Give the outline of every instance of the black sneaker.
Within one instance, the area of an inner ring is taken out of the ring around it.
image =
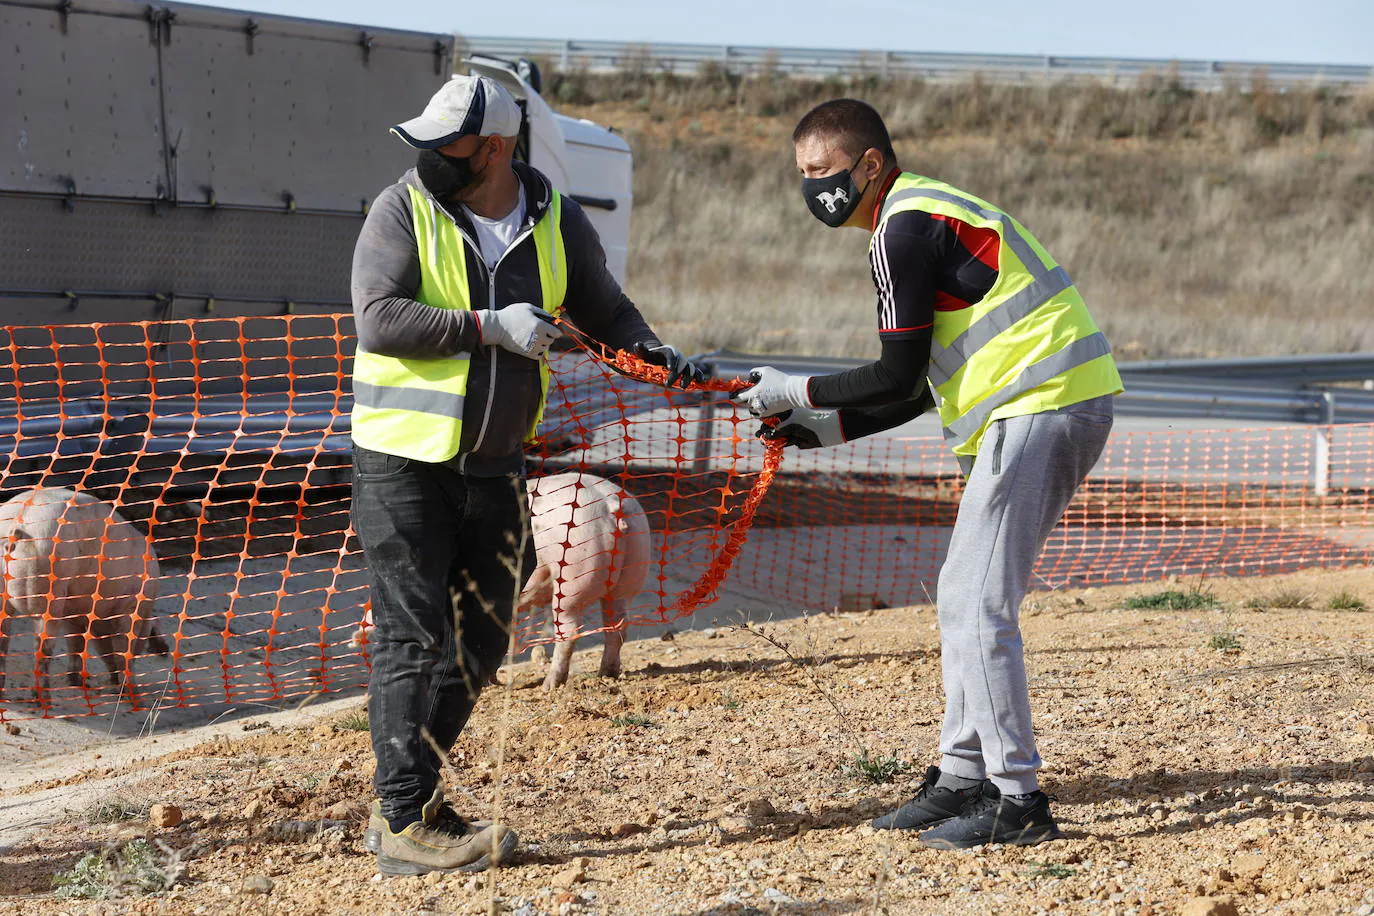
[[[938,849],[964,849],[990,844],[1031,845],[1060,838],[1062,834],[1049,810],[1049,796],[1036,790],[1028,804],[1021,804],[1000,795],[984,794],[958,816],[920,835],[919,840],[925,846]]]
[[[922,829],[938,825],[958,816],[987,790],[996,791],[987,780],[969,788],[957,790],[936,786],[941,774],[939,767],[930,766],[927,771],[914,799],[890,814],[872,820],[872,826],[877,830],[898,829]]]

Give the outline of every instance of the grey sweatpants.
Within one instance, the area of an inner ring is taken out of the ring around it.
[[[1002,793],[1027,793],[1038,788],[1037,772],[1041,765],[1033,732],[1018,611],[1040,550],[1082,481],[1101,455],[1113,423],[1113,398],[1104,396],[1057,410],[996,421],[986,432],[966,483],[946,560],[939,575],[937,598],[946,707],[940,742],[942,772],[967,778],[989,778]]]

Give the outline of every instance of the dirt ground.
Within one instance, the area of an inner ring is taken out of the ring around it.
[[[1022,611],[1047,790],[1068,838],[1041,846],[951,853],[926,850],[910,835],[873,832],[867,820],[907,796],[935,755],[941,699],[936,621],[931,607],[797,618],[747,629],[728,625],[627,644],[627,674],[616,684],[591,678],[594,649],[578,654],[574,683],[549,699],[528,663],[507,671],[510,687],[492,689],[454,752],[448,778],[460,812],[489,818],[499,805],[524,842],[515,862],[489,875],[381,879],[359,842],[372,764],[367,735],[339,711],[292,728],[252,719],[206,743],[148,759],[65,775],[58,764],[2,802],[11,827],[23,821],[26,801],[95,787],[102,802],[46,827],[35,809],[28,836],[0,854],[0,913],[483,913],[592,913],[1068,913],[1077,914],[1374,913],[1374,611],[1328,609],[1332,596],[1347,591],[1374,607],[1374,569],[1202,582],[1221,605],[1210,610],[1124,609],[1126,599],[1196,582],[1034,593]],[[85,853],[140,836],[160,845],[162,868],[184,874],[171,892],[100,901],[55,898],[52,879]],[[861,748],[877,759],[895,754],[912,767],[890,783],[871,783],[853,765]],[[184,815],[179,827],[152,827],[145,805],[176,804]]]

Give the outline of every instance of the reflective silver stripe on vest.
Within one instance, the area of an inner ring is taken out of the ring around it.
[[[1099,332],[1073,342],[1062,349],[1025,368],[1014,381],[977,404],[966,413],[949,424],[946,430],[946,439],[957,445],[964,443],[980,429],[996,409],[1016,397],[1041,385],[1053,378],[1090,361],[1110,354],[1110,347],[1103,333]]]
[[[451,355],[437,358],[452,361],[470,361],[472,357],[471,351],[459,351]],[[367,354],[376,355],[360,346],[356,346],[356,354]]]
[[[1072,286],[1072,280],[1062,268],[1057,268],[1009,297],[968,327],[946,346],[932,343],[928,374],[931,381],[937,387],[945,384],[976,352],[1014,324],[1028,316],[1055,296]]]
[[[463,419],[464,397],[447,392],[407,387],[381,386],[360,382],[355,378],[353,384],[354,399],[357,404],[368,408],[402,410],[430,414],[459,420]]]
[[[1002,225],[1001,238],[1018,257],[1032,277],[1032,283],[974,322],[947,346],[932,342],[929,372],[930,381],[937,387],[945,384],[978,350],[1014,324],[1028,316],[1052,298],[1072,286],[1072,280],[1062,267],[1048,268],[1005,213],[985,208],[971,200],[942,190],[913,188],[899,191],[891,195],[884,204],[884,220],[895,205],[907,200],[926,198],[951,203]]]
[[[987,220],[1001,223],[1003,227],[1002,237],[1036,280],[1047,276],[1049,272],[1044,263],[1011,222],[1008,215],[999,211],[987,209],[966,198],[942,190],[913,188],[892,193],[884,203],[882,218],[884,221],[895,205],[907,200],[924,198],[937,200],[953,204],[978,214]]]

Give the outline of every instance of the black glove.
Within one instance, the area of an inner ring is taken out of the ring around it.
[[[777,426],[763,425],[757,432],[758,437],[765,440],[782,440],[785,445],[798,447],[805,450],[838,445],[846,441],[837,410],[794,409],[780,415],[781,422]]]
[[[673,346],[641,342],[634,345],[632,353],[648,363],[666,368],[668,376],[665,387],[678,386],[686,390],[690,385],[704,382],[708,377],[707,369],[704,365],[693,362]]]

